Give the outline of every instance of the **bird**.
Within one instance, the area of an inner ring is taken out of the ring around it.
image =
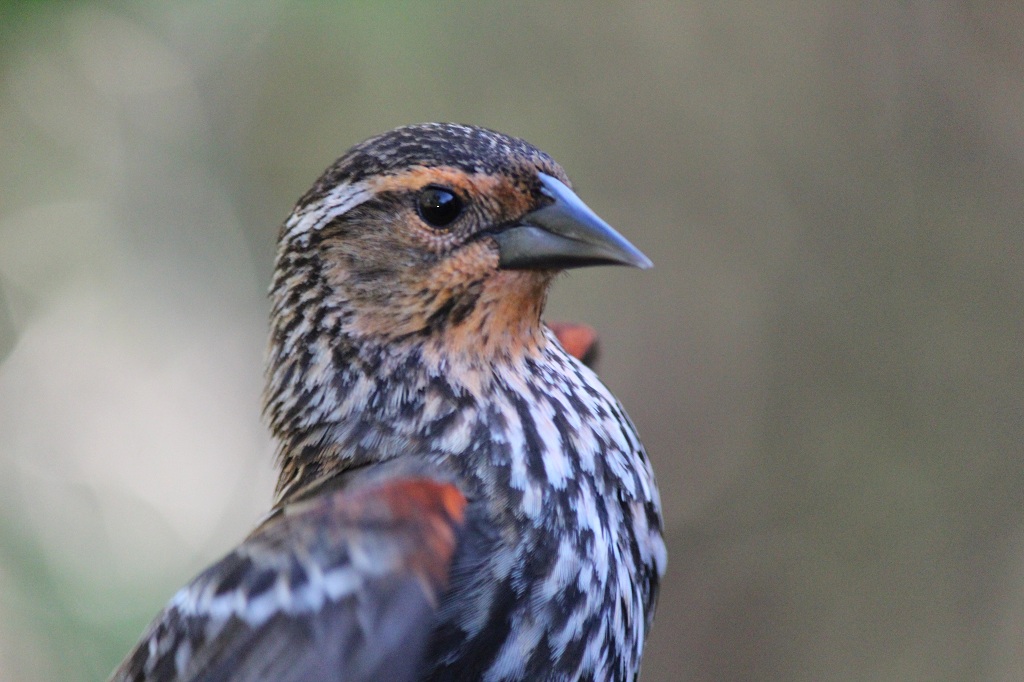
[[[246,539],[177,592],[110,678],[116,682],[249,681],[636,680],[667,561],[660,498],[650,461],[629,416],[594,372],[565,350],[542,316],[550,284],[563,270],[606,264],[650,268],[651,261],[578,198],[563,168],[547,154],[520,138],[468,124],[425,123],[400,127],[357,144],[332,165],[300,199],[280,230],[272,284],[264,412],[277,445],[278,481],[271,510]]]

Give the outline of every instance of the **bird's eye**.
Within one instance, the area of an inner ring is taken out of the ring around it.
[[[464,207],[463,201],[452,191],[443,187],[429,186],[421,191],[417,199],[417,208],[420,215],[425,222],[434,227],[441,228],[448,226],[460,216]]]

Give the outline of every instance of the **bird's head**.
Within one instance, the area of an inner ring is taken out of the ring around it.
[[[551,157],[522,140],[478,127],[431,123],[398,128],[357,145],[328,169],[299,203],[282,228],[273,294],[276,333],[301,335],[310,324],[329,325],[335,334],[357,346],[368,343],[393,346],[413,342],[431,351],[493,357],[531,350],[546,342],[539,319],[553,275],[562,269],[601,264],[621,264],[647,268],[650,261],[589,209],[572,191],[566,174]],[[321,308],[311,318],[309,306]]]

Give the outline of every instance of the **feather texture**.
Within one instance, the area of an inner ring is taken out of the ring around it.
[[[555,269],[502,267],[502,232],[526,225],[525,242],[516,241],[517,262],[537,237],[545,255],[573,247],[580,212],[551,220],[553,199],[541,186],[539,173],[571,195],[564,172],[550,157],[521,140],[471,126],[426,124],[398,129],[356,146],[321,177],[282,228],[273,284],[265,411],[278,444],[280,474],[274,511],[248,539],[176,594],[114,676],[115,681],[228,680],[635,680],[666,560],[659,497],[649,459],[626,412],[593,372],[565,349],[540,319]],[[440,188],[458,207],[441,226],[423,218],[420,192]],[[531,222],[542,211],[557,234],[549,238]],[[594,345],[592,332],[576,339],[577,355]]]

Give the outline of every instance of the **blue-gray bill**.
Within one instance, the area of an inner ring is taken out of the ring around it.
[[[601,265],[624,265],[647,269],[653,266],[651,260],[590,209],[569,187],[551,175],[539,171],[538,177],[542,185],[544,194],[553,199],[552,203],[526,215],[520,224],[509,227],[493,235],[499,246],[500,266],[505,269],[562,269]]]

